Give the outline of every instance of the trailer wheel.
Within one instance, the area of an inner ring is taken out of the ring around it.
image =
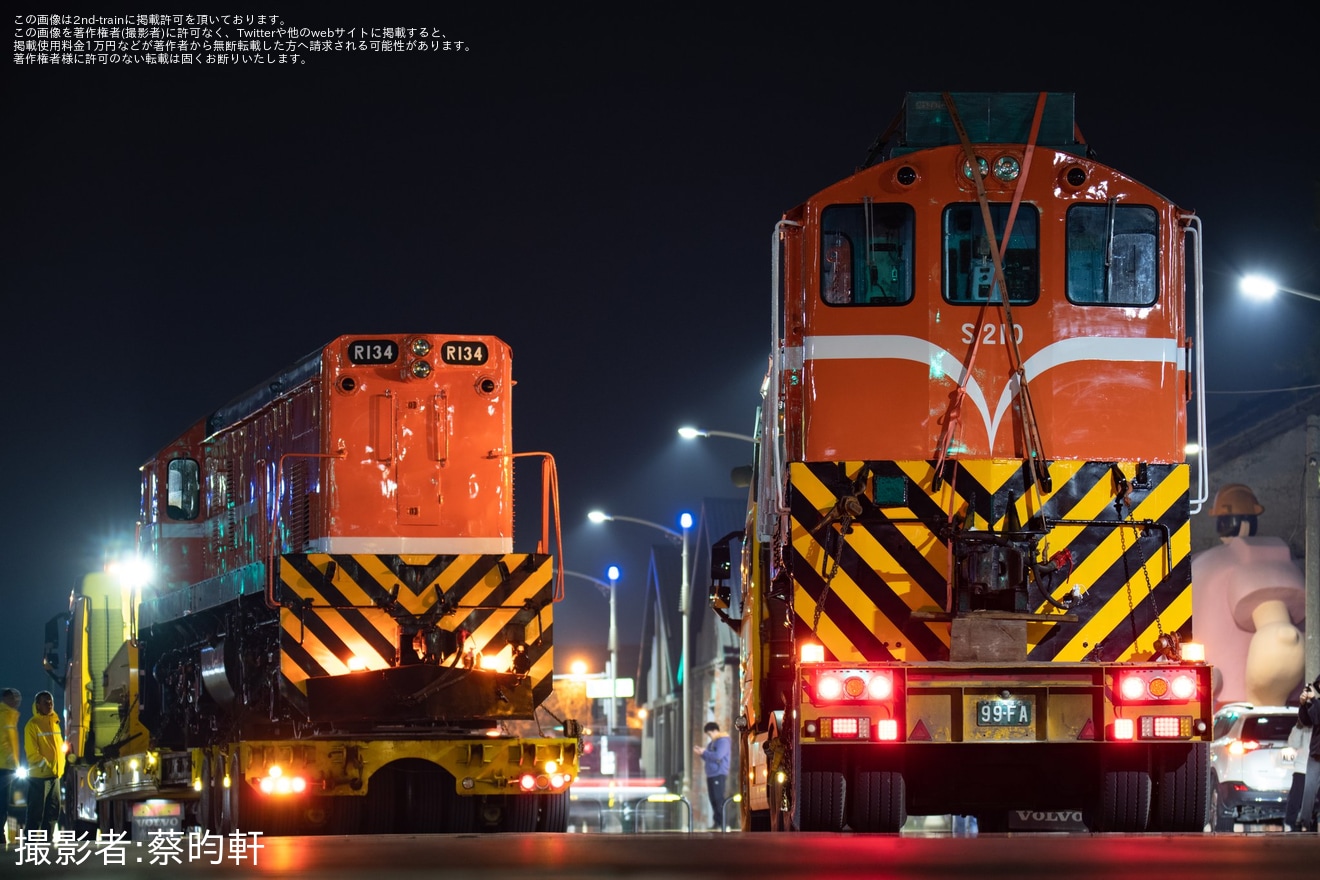
[[[1085,818],[1087,826],[1093,831],[1130,833],[1145,831],[1149,822],[1151,807],[1151,776],[1143,770],[1115,769],[1104,771],[1097,803]]]
[[[852,796],[849,825],[853,831],[868,833],[897,833],[906,821],[905,786],[903,774],[897,771],[861,771],[854,775],[851,786]]]
[[[444,829],[446,833],[473,833],[477,826],[477,808],[479,800],[477,796],[466,796],[458,794],[453,776],[446,773],[446,780],[443,784]]]
[[[845,781],[842,773],[831,771],[810,771],[802,773],[798,792],[800,803],[800,820],[802,831],[842,831],[845,823]]]
[[[1210,780],[1208,743],[1190,743],[1187,748],[1173,747],[1161,754],[1156,779],[1154,829],[1167,832],[1202,832],[1210,819]]]
[[[395,832],[397,792],[395,775],[391,767],[384,767],[372,774],[368,780],[364,806],[364,831],[368,834],[386,834]]]
[[[496,830],[503,832],[531,832],[536,830],[538,817],[538,797],[534,795],[504,795],[491,798],[500,804],[502,814]]]
[[[765,832],[771,829],[770,810],[752,810],[751,805],[751,786],[749,775],[753,770],[754,765],[752,760],[749,743],[747,736],[741,736],[739,740],[740,756],[740,766],[739,783],[741,796],[739,805],[740,809],[740,827],[743,832]]]
[[[774,832],[792,831],[791,813],[792,815],[791,805],[785,803],[786,799],[785,784],[778,781],[777,775],[772,775],[767,785],[767,789],[769,804],[769,820],[770,830]]]
[[[563,833],[567,830],[569,806],[569,793],[565,791],[557,793],[541,794],[537,796],[539,803],[539,812],[536,829],[538,832]]]

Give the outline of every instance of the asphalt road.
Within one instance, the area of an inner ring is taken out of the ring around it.
[[[507,878],[629,878],[633,880],[698,880],[755,877],[937,880],[941,878],[1053,878],[1110,880],[1138,875],[1173,880],[1215,880],[1315,878],[1320,867],[1320,835],[1287,833],[1174,835],[1004,834],[969,837],[946,834],[916,835],[659,833],[655,834],[459,835],[293,838],[262,839],[258,850],[196,840],[172,853],[147,847],[120,847],[122,865],[112,847],[89,847],[64,853],[65,865],[54,864],[61,856],[52,850],[45,854],[51,864],[32,864],[41,852],[9,849],[0,865],[0,877],[154,878],[203,877],[414,878],[503,880]]]

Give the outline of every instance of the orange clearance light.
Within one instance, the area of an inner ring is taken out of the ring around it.
[[[1194,642],[1187,642],[1182,644],[1181,649],[1181,655],[1183,660],[1190,663],[1205,663],[1205,647],[1203,644]]]
[[[558,768],[557,762],[553,760],[550,760],[545,763],[545,769],[546,773],[551,774],[555,774]]]
[[[883,741],[896,741],[898,738],[898,727],[896,719],[883,719],[877,722],[877,739]]]
[[[1151,695],[1158,698],[1166,695],[1169,689],[1168,683],[1165,679],[1157,677],[1152,679],[1149,683],[1149,691]]]
[[[800,662],[804,664],[811,663],[819,663],[824,662],[824,650],[823,645],[812,643],[804,643],[800,649]]]
[[[1139,676],[1134,675],[1130,675],[1123,678],[1120,684],[1120,692],[1123,698],[1131,700],[1139,699],[1145,695],[1146,689],[1145,681]]]
[[[849,676],[844,683],[844,690],[849,697],[854,698],[860,697],[866,691],[866,683],[860,676]]]
[[[1135,727],[1132,719],[1120,718],[1114,721],[1112,727],[1112,738],[1116,740],[1133,740],[1135,737]]]

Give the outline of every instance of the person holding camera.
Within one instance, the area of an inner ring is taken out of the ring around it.
[[[1296,827],[1300,830],[1316,831],[1315,816],[1314,812],[1317,794],[1320,789],[1320,736],[1316,736],[1315,732],[1320,725],[1320,676],[1314,682],[1305,686],[1301,693],[1298,712],[1299,716],[1299,723],[1311,729],[1312,733],[1309,744],[1305,784],[1302,795],[1301,808]]]

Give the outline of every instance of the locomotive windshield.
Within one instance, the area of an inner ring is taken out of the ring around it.
[[[1067,275],[1067,296],[1069,301],[1081,304],[1152,305],[1157,297],[1158,218],[1154,209],[1146,206],[1117,206],[1111,203],[1107,205],[1073,205],[1067,213],[1068,260]]]
[[[944,246],[946,257],[944,296],[949,303],[976,304],[1001,301],[1001,296],[995,290],[994,270],[989,238],[986,234],[980,205],[973,203],[951,205],[944,212]],[[1003,271],[1012,304],[1028,304],[1036,301],[1039,294],[1039,224],[1036,209],[1025,205],[1020,206],[1005,244],[1004,233],[1011,206],[1006,204],[989,205],[994,229],[994,239],[1004,250]]]
[[[914,212],[907,204],[868,204],[830,205],[822,213],[822,239],[821,288],[823,301],[832,305],[894,305],[908,302],[913,298],[912,263]]]

